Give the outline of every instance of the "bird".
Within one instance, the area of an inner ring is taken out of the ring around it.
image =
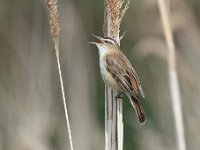
[[[123,53],[121,50],[119,45],[115,39],[108,37],[104,37],[98,36],[91,34],[98,40],[95,42],[89,42],[89,43],[97,46],[99,53],[99,63],[101,76],[105,83],[111,90],[116,91],[120,94],[116,95],[116,99],[121,97],[123,95],[121,94],[126,94],[135,110],[138,119],[141,125],[144,125],[146,121],[145,113],[140,102],[141,97],[145,99],[145,96],[138,76],[135,70],[128,59]]]

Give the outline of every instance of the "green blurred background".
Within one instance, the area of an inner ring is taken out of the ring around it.
[[[63,150],[69,149],[68,139],[58,74],[55,54],[49,31],[48,15],[46,9],[42,0],[1,0],[0,3],[0,150]],[[176,150],[176,139],[173,113],[169,90],[167,56],[168,52],[163,34],[162,26],[158,6],[156,0],[131,0],[130,6],[123,20],[121,28],[121,34],[125,31],[127,32],[121,43],[122,50],[130,60],[139,75],[146,97],[142,102],[148,118],[146,126],[142,126],[138,123],[135,113],[127,98],[124,96],[124,150]],[[104,84],[99,73],[98,53],[97,48],[88,44],[89,41],[94,41],[90,34],[102,35],[103,15],[103,0],[58,0],[59,19],[61,28],[61,59],[69,117],[72,128],[72,133],[75,150],[100,150],[104,149]],[[199,65],[200,55],[200,0],[173,0],[171,4],[173,31],[177,55],[177,68],[181,91],[184,124],[185,128],[186,142],[188,150],[200,150],[200,103],[199,99],[200,87],[200,69]]]

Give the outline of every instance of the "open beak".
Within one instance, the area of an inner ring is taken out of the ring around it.
[[[94,36],[97,40],[97,42],[89,42],[89,44],[94,44],[95,45],[103,43],[103,42],[102,38],[93,34],[91,35]]]

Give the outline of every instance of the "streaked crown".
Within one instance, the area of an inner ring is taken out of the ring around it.
[[[107,46],[113,45],[114,46],[119,46],[119,45],[115,39],[108,37],[103,37],[97,36],[93,34],[91,35],[94,36],[96,38],[97,38],[98,41],[96,42],[90,42],[90,44],[95,44],[96,45],[100,44],[101,46],[101,44]]]
[[[111,44],[117,44],[118,45],[117,41],[115,39],[108,37],[102,37],[102,41],[103,39],[104,43]]]

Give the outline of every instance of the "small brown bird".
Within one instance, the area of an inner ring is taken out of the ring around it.
[[[141,95],[144,99],[144,94],[138,77],[136,72],[127,58],[122,52],[118,43],[114,39],[107,37],[101,37],[93,35],[93,36],[97,38],[98,42],[90,42],[90,44],[93,44],[97,46],[99,51],[100,61],[100,69],[101,75],[104,81],[108,87],[119,92],[119,94],[115,98],[119,98],[120,95],[124,93],[129,97],[130,101],[136,112],[138,119],[141,124],[145,124],[145,114],[142,107],[140,103],[140,97]]]

